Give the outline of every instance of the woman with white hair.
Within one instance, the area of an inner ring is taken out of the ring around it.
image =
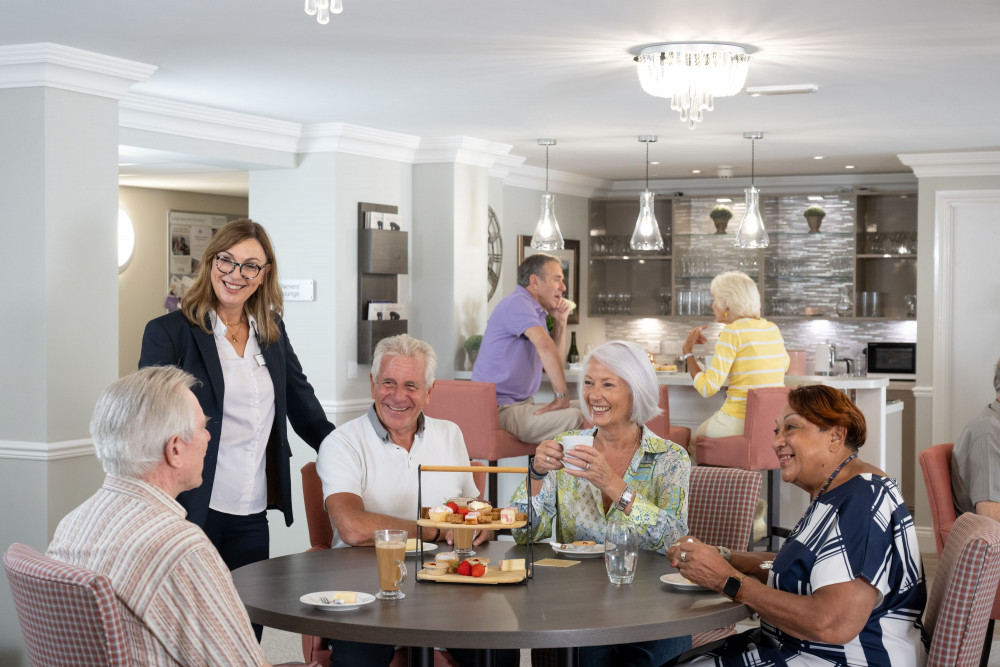
[[[624,515],[635,527],[642,549],[665,553],[670,545],[686,534],[690,461],[683,447],[661,438],[643,425],[658,413],[659,387],[646,353],[635,343],[611,340],[595,349],[583,359],[580,387],[580,406],[593,426],[589,429],[567,432],[539,444],[529,472],[531,479],[530,491],[523,481],[510,502],[526,513],[529,499],[538,518],[537,525],[513,532],[518,544],[550,537],[553,523],[557,518],[558,542],[568,543],[582,539],[603,543],[607,522],[615,515]],[[659,665],[691,647],[689,636],[623,645],[580,648],[580,665]],[[593,435],[593,446],[580,445],[564,450],[561,441],[569,435]],[[564,460],[579,468],[565,468]]]
[[[689,453],[696,460],[695,441],[698,436],[717,438],[743,434],[748,390],[757,388],[784,386],[784,375],[790,362],[778,326],[760,316],[761,304],[758,288],[751,278],[742,272],[730,271],[718,275],[711,281],[710,290],[714,300],[712,308],[717,322],[725,325],[719,334],[710,363],[705,370],[701,368],[693,356],[693,346],[707,342],[704,332],[706,325],[696,327],[691,330],[682,346],[682,360],[694,380],[695,388],[704,397],[712,396],[727,384],[726,400],[720,409],[699,426],[692,438]]]

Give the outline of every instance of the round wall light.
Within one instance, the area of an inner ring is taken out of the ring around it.
[[[119,273],[122,273],[129,265],[134,255],[135,245],[135,234],[133,222],[129,216],[123,209],[118,208],[118,217],[117,233],[118,241],[118,261]]]

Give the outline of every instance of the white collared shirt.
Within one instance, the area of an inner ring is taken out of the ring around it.
[[[243,357],[239,356],[226,336],[227,328],[214,311],[210,312],[225,385],[222,421],[215,476],[209,508],[217,511],[235,515],[254,514],[266,510],[267,496],[265,452],[275,417],[274,387],[268,369],[257,360],[263,360],[256,334],[256,321],[247,313],[250,332]]]

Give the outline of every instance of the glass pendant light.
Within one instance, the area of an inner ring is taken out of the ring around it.
[[[763,137],[763,132],[744,132],[743,137],[752,140],[751,185],[745,190],[746,200],[746,209],[738,229],[735,243],[736,247],[751,249],[768,247],[769,240],[760,211],[759,202],[759,191],[754,187],[755,141]]]
[[[530,243],[531,247],[540,250],[564,250],[565,244],[554,211],[554,197],[548,190],[549,154],[549,147],[557,144],[556,139],[538,139],[538,144],[546,147],[546,167],[545,172],[546,176],[545,191],[542,198],[541,207],[541,214],[535,229]]]
[[[639,135],[638,140],[646,144],[646,166],[645,189],[640,196],[640,211],[630,243],[630,249],[641,251],[656,251],[663,250],[664,244],[654,212],[654,195],[649,189],[648,181],[649,151],[649,143],[657,141],[656,135]]]

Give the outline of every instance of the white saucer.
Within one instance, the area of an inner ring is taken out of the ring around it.
[[[584,558],[603,557],[605,551],[604,544],[597,544],[593,546],[577,546],[570,543],[565,544],[554,542],[549,543],[555,552],[568,557],[577,558]]]
[[[707,591],[711,590],[689,581],[678,572],[673,573],[665,574],[660,577],[660,581],[675,589],[682,591]]]
[[[330,611],[347,611],[356,609],[363,605],[369,604],[375,600],[375,596],[364,592],[355,592],[357,602],[349,604],[333,604],[323,603],[320,598],[324,597],[332,601],[336,593],[345,591],[323,591],[306,594],[300,597],[300,602],[312,605],[319,609]]]
[[[437,543],[429,542],[423,542],[423,548],[424,552],[431,552],[437,550],[439,546]],[[405,551],[406,555],[418,555],[420,552],[419,546],[417,549]]]

